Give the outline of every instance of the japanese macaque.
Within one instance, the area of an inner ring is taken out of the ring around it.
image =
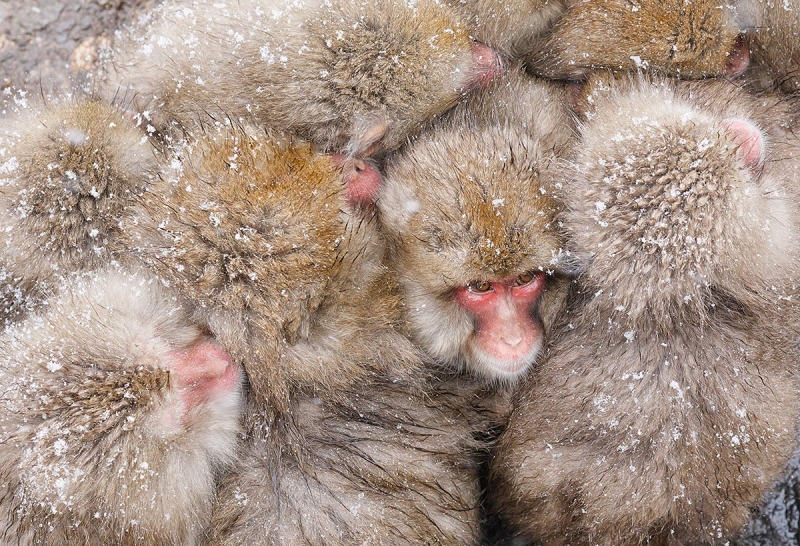
[[[749,60],[749,48],[741,33],[752,26],[750,19],[751,10],[713,0],[695,0],[689,3],[682,0],[570,0],[566,11],[527,59],[529,71],[549,78],[581,80],[592,69],[601,68],[619,71],[634,71],[648,68],[685,79],[694,79],[717,75],[736,76],[746,70]],[[742,4],[750,0],[742,0],[737,4]]]
[[[554,218],[560,206],[550,174],[558,155],[571,138],[570,119],[561,103],[563,90],[553,84],[536,81],[514,71],[485,92],[464,104],[432,130],[421,135],[406,150],[390,160],[378,201],[382,223],[390,246],[390,261],[400,280],[410,336],[437,361],[457,370],[464,370],[491,382],[510,383],[520,379],[536,360],[542,348],[545,331],[557,314],[564,295],[563,278],[569,267],[561,250],[561,237]]]
[[[334,151],[350,157],[365,157],[399,146],[431,118],[453,106],[464,92],[482,86],[501,71],[499,57],[486,46],[472,42],[458,15],[434,0],[417,1],[303,0],[289,3],[272,0],[250,0],[222,3],[212,0],[182,0],[163,3],[135,29],[119,40],[103,77],[108,94],[130,97],[138,111],[158,130],[170,132],[170,126],[189,131],[195,125],[243,120],[307,138],[326,151]]]
[[[492,467],[495,504],[523,537],[549,545],[725,544],[738,532],[794,451],[800,407],[797,373],[798,314],[797,310],[798,220],[794,170],[797,139],[783,127],[785,105],[773,97],[752,98],[725,81],[682,83],[639,80],[617,82],[618,87],[596,97],[596,110],[583,127],[571,167],[563,169],[565,211],[561,217],[570,234],[570,248],[587,261],[569,308],[540,366],[519,389],[508,426],[500,441]]]
[[[210,519],[219,473],[234,462],[241,410],[241,373],[224,351],[193,323],[178,296],[146,273],[106,269],[77,278],[49,302],[46,308],[8,327],[0,339],[0,532],[3,545],[157,546],[195,543]]]
[[[196,143],[144,194],[138,212],[133,215],[125,245],[197,307],[196,320],[206,324],[216,340],[246,371],[249,385],[245,421],[247,436],[240,449],[240,462],[222,483],[208,537],[209,544],[445,544],[476,544],[479,531],[477,466],[472,452],[478,448],[461,408],[434,402],[425,381],[427,363],[398,327],[400,321],[398,293],[383,263],[383,249],[376,222],[353,201],[337,158],[317,152],[310,143],[258,131],[236,130],[223,139],[214,133]]]
[[[754,64],[758,66],[752,79],[763,79],[762,88],[778,88],[787,93],[793,93],[800,90],[800,13],[800,3],[796,0],[789,0],[778,2],[763,0],[758,3],[758,21],[751,45]]]
[[[518,59],[531,53],[539,38],[546,35],[565,10],[567,3],[563,0],[518,0],[510,1],[488,0],[447,0],[448,4],[461,11],[471,26],[473,34],[478,41],[489,46],[507,60]]]
[[[32,106],[22,109],[7,122],[3,136],[0,172],[0,232],[4,233],[0,247],[0,323],[21,318],[54,292],[71,272],[90,270],[110,261],[109,244],[119,233],[121,217],[134,198],[155,178],[158,168],[153,148],[145,134],[115,106],[93,99],[64,100],[39,110]]]

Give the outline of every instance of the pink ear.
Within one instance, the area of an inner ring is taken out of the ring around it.
[[[737,153],[737,158],[743,161],[747,167],[756,167],[762,162],[764,154],[764,140],[760,129],[748,121],[731,117],[723,122],[727,132],[738,146]]]
[[[469,75],[468,82],[464,87],[468,89],[485,89],[491,81],[501,74],[503,69],[502,61],[496,52],[489,47],[479,43],[472,44],[472,56],[473,64]]]

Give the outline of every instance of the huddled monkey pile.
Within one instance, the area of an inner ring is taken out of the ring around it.
[[[534,544],[551,545],[727,544],[735,540],[796,449],[800,414],[799,342],[800,204],[797,75],[800,71],[800,2],[683,0],[236,0],[165,0],[137,23],[118,32],[88,92],[69,88],[39,104],[20,96],[8,102],[0,145],[0,538],[8,545],[429,545]]]

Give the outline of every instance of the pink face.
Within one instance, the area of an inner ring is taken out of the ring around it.
[[[346,188],[346,198],[348,203],[354,207],[364,206],[374,203],[382,181],[382,177],[376,166],[369,160],[348,158],[341,154],[334,154],[330,157],[335,166],[341,167]]]
[[[540,272],[533,272],[498,280],[486,281],[473,281],[469,285],[456,289],[454,300],[474,318],[475,326],[472,338],[468,342],[468,364],[481,374],[500,379],[515,379],[533,364],[541,350],[543,333],[541,325],[533,316],[534,307],[545,288],[546,276]]]
[[[489,84],[493,80],[502,74],[503,68],[502,62],[497,53],[487,46],[476,42],[472,47],[472,67],[468,75],[467,81],[464,87],[466,91],[477,89],[485,89]]]

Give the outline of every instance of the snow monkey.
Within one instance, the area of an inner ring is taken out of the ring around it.
[[[208,540],[210,544],[306,544],[419,543],[475,544],[478,536],[478,480],[472,451],[478,448],[461,408],[434,403],[426,382],[427,362],[400,330],[399,297],[383,262],[383,248],[374,219],[350,200],[342,171],[335,157],[317,152],[312,144],[263,131],[234,130],[225,139],[216,132],[201,136],[145,193],[127,231],[125,245],[197,308],[196,321],[207,325],[217,341],[246,371],[248,382],[245,422],[247,437],[241,447],[238,466],[222,483]]]
[[[687,80],[719,75],[737,76],[747,68],[749,57],[748,46],[742,32],[753,25],[749,0],[741,0],[732,4],[713,0],[695,0],[689,3],[682,0],[566,0],[567,9],[548,34],[536,45],[527,59],[529,71],[553,79],[582,80],[591,69],[600,68],[621,71],[633,71],[643,68],[655,69]]]
[[[110,260],[109,245],[118,235],[120,219],[129,203],[156,177],[158,166],[153,148],[143,131],[139,129],[116,106],[90,99],[65,99],[43,108],[32,106],[23,108],[9,119],[1,137],[0,176],[0,232],[4,233],[0,247],[0,321],[5,323],[22,317],[56,289],[65,275],[76,271],[92,269]]]
[[[274,0],[246,0],[226,3],[213,0],[174,0],[157,7],[141,24],[119,39],[103,77],[109,95],[130,97],[139,112],[157,129],[169,132],[171,123],[189,130],[198,123],[228,123],[242,119],[309,139],[324,150],[361,158],[396,147],[429,120],[454,105],[462,94],[483,85],[500,72],[500,60],[490,48],[472,41],[457,14],[434,0],[407,3],[403,0],[362,1],[358,0],[302,0],[290,3]]]
[[[550,181],[558,154],[571,139],[570,119],[561,103],[561,88],[512,71],[485,92],[461,106],[432,130],[419,136],[405,151],[390,159],[378,201],[381,219],[390,247],[390,260],[401,284],[410,336],[437,361],[458,370],[465,370],[490,382],[515,382],[536,362],[542,347],[544,332],[555,317],[563,299],[563,279],[570,267],[561,250],[561,237],[554,217],[560,208],[556,187]]]
[[[41,310],[8,327],[0,339],[0,489],[0,541],[10,546],[50,545],[104,546],[109,544],[151,546],[195,543],[210,519],[218,476],[234,460],[241,409],[241,373],[222,349],[197,328],[178,297],[150,275],[130,268],[126,274],[112,267],[75,278]]]
[[[752,98],[726,81],[683,83],[632,78],[596,96],[596,110],[583,127],[571,166],[563,170],[565,209],[561,219],[568,230],[571,250],[587,262],[564,320],[540,366],[518,390],[508,427],[501,437],[492,466],[495,504],[523,537],[552,545],[725,544],[738,532],[789,459],[796,444],[798,415],[797,336],[798,201],[793,182],[798,140],[782,124],[789,118],[785,104],[775,97]]]

